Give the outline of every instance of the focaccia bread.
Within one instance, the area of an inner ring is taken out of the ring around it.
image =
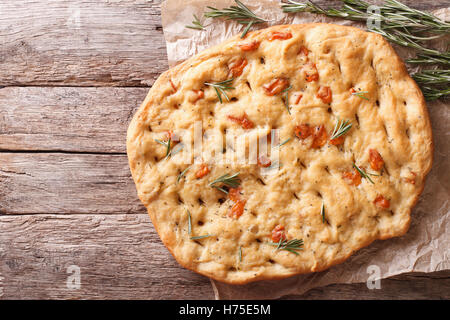
[[[202,52],[162,74],[153,86],[129,126],[127,140],[129,163],[140,199],[146,207],[159,236],[178,262],[184,267],[223,282],[241,284],[264,279],[279,279],[297,274],[321,271],[342,262],[359,249],[378,239],[386,239],[403,235],[409,227],[411,210],[423,189],[425,178],[431,167],[433,147],[431,127],[422,93],[391,46],[379,35],[355,28],[330,24],[305,24],[276,26],[249,33],[243,40],[238,36]],[[205,132],[214,129],[223,134],[235,129],[246,137],[244,148],[247,152],[255,141],[268,141],[267,156],[258,156],[257,161],[233,161],[221,163],[206,155],[221,151],[225,155],[234,150],[227,142],[219,143]],[[193,145],[187,136],[194,136],[196,122],[200,123],[204,154],[193,154],[183,162],[184,152]],[[279,156],[276,164],[272,157],[277,151]]]

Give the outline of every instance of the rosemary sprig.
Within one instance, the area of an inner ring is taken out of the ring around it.
[[[192,25],[187,25],[184,27],[197,30],[204,30],[205,27],[201,22],[197,15],[194,14],[193,17]]]
[[[368,91],[360,91],[358,92],[353,92],[352,95],[356,96],[365,100],[370,101],[368,100],[370,99],[365,96],[363,95],[368,93]]]
[[[351,129],[352,125],[353,124],[349,121],[351,120],[342,120],[342,121],[338,118],[335,125],[333,132],[330,138],[330,140],[336,139],[345,134]]]
[[[228,191],[224,189],[221,185],[224,185],[232,188],[236,188],[240,185],[239,172],[232,175],[228,174],[223,175],[212,181],[209,185],[210,186],[219,190],[227,194],[228,194]]]
[[[420,87],[426,100],[431,101],[446,97],[446,96],[450,95],[450,88],[443,89],[430,87],[424,85]]]
[[[224,18],[227,20],[234,20],[238,23],[246,26],[240,38],[244,38],[250,29],[253,25],[263,23],[267,21],[259,17],[255,14],[239,0],[235,0],[237,6],[231,6],[228,8],[224,8],[220,10],[216,8],[210,6],[206,7],[212,11],[205,12],[204,16],[208,18]]]
[[[162,141],[158,139],[155,139],[156,142],[166,147],[166,157],[165,155],[166,159],[169,155],[171,150],[171,137],[169,137],[167,141]]]
[[[282,93],[286,94],[285,95],[285,102],[284,100],[285,106],[289,114],[291,114],[289,106],[289,90],[293,89],[291,84],[290,86],[282,91]]]
[[[179,182],[182,178],[183,177],[184,177],[187,172],[191,167],[192,166],[189,166],[181,172],[178,176],[177,179],[177,183],[179,183]]]
[[[205,82],[205,84],[214,88],[219,99],[220,103],[224,103],[223,102],[221,95],[223,94],[227,100],[227,101],[231,101],[225,91],[235,89],[234,87],[230,86],[234,79],[234,78],[220,82],[214,83],[209,83]]]
[[[276,250],[283,250],[288,251],[297,255],[300,254],[296,251],[301,250],[303,250],[303,244],[304,244],[302,239],[291,239],[293,240],[279,239],[281,240],[277,243],[272,243],[274,242],[268,243],[271,245],[276,247],[275,251]]]
[[[369,174],[368,174],[363,170],[360,168],[354,163],[353,162],[353,167],[357,170],[362,177],[368,180],[373,184],[374,184],[373,180],[370,178]]]

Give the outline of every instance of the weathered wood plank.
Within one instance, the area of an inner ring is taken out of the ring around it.
[[[108,1],[60,0],[56,1],[38,0],[0,1],[0,86],[21,85],[62,85],[85,86],[150,86],[158,75],[167,68],[166,50],[161,26],[160,11],[161,0]]]
[[[148,88],[96,88],[52,87],[7,87],[0,90],[0,150],[24,150],[80,152],[126,153],[126,130],[134,112],[142,102],[147,94]]]
[[[135,187],[131,178],[126,155],[63,154],[59,153],[0,153],[0,214],[25,214],[56,213],[65,214],[88,213],[118,214],[127,213],[142,213],[146,212],[137,197]]]
[[[167,69],[167,58],[160,17],[160,0],[101,0],[97,1],[67,0],[47,1],[43,0],[0,1],[0,86],[44,85],[63,86],[147,86],[152,84],[159,74]],[[416,8],[431,10],[448,6],[448,0],[438,0],[423,2],[412,0],[403,0],[404,3]],[[316,3],[327,7],[331,2],[326,0],[317,0]]]
[[[213,298],[213,292],[208,279],[180,267],[160,241],[147,215],[136,215],[45,215],[23,216],[0,216],[0,280],[0,294],[0,299],[209,299]],[[80,268],[81,283],[79,290],[69,289],[66,284],[69,276],[66,269],[73,264]]]
[[[381,289],[377,289],[369,290],[365,283],[353,284],[335,284],[320,288],[315,288],[300,296],[293,295],[284,297],[283,299],[303,299],[307,300],[336,299],[343,300],[347,299],[352,300],[374,300],[379,299],[398,300],[407,299],[405,300],[422,299],[450,299],[450,269],[444,271],[429,273],[412,273],[381,280]]]

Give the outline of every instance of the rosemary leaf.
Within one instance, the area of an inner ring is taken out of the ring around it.
[[[355,96],[356,96],[365,100],[370,101],[368,100],[370,99],[363,95],[369,92],[367,91],[358,91],[360,92],[355,92],[351,94]]]
[[[322,202],[321,210],[322,222],[325,223],[325,211],[324,202]]]
[[[200,240],[206,238],[211,237],[214,235],[206,234],[208,235],[194,236],[190,237],[191,240]]]
[[[282,91],[282,93],[286,94],[285,95],[285,99],[284,100],[285,106],[289,114],[291,114],[289,106],[289,90],[293,89],[291,84],[290,86]]]
[[[187,172],[191,167],[192,166],[189,166],[181,172],[178,176],[177,179],[177,183],[179,183],[179,181],[180,181],[182,177],[184,177]]]
[[[291,138],[289,138],[279,144],[277,147],[280,147],[286,144],[293,139]]]

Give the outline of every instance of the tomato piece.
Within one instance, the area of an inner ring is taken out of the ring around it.
[[[381,169],[382,168],[384,164],[384,160],[383,159],[377,150],[373,149],[370,149],[369,152],[369,162],[372,169],[377,171]]]
[[[277,243],[281,240],[286,240],[285,230],[284,226],[281,225],[277,225],[272,231],[272,237],[271,237],[273,242]]]
[[[270,166],[272,162],[271,162],[270,158],[269,158],[266,156],[263,155],[258,158],[257,162],[260,167],[262,167],[266,168]]]
[[[361,184],[362,177],[358,171],[354,169],[352,172],[348,171],[343,173],[342,178],[350,185],[352,185],[357,186]]]
[[[172,140],[170,141],[172,142],[176,142],[180,141],[180,139],[178,135],[176,134],[171,130],[170,130],[166,133],[167,139],[168,139]]]
[[[411,171],[410,174],[411,172],[411,178],[404,178],[404,180],[408,183],[415,185],[416,181],[415,182],[417,174],[416,173]]]
[[[356,91],[353,87],[352,89],[351,87],[350,92],[352,94],[356,93]]]
[[[239,187],[237,188],[230,188],[229,191],[228,196],[231,201],[236,202],[240,200],[240,196],[241,188]]]
[[[245,58],[240,58],[230,64],[229,67],[231,73],[233,77],[237,77],[241,75],[242,75],[244,69],[248,62],[247,61]]]
[[[239,124],[245,129],[249,129],[254,128],[254,124],[248,117],[246,113],[244,113],[243,116],[239,117],[232,116],[228,116],[229,119]]]
[[[306,70],[305,71],[305,78],[307,82],[317,81],[319,78],[319,74],[315,63],[309,63],[305,65]]]
[[[334,145],[338,146],[336,145],[340,145],[344,143],[344,138],[345,140],[344,136],[341,136],[334,139],[331,139],[330,142],[330,144]]]
[[[332,92],[330,87],[324,86],[320,86],[320,88],[319,88],[316,96],[322,100],[325,104],[327,104],[331,103],[332,99]]]
[[[290,32],[286,32],[272,31],[268,39],[269,41],[278,40],[286,40],[292,38],[292,33]]]
[[[259,48],[260,44],[260,42],[256,40],[249,42],[242,42],[238,44],[238,45],[242,51],[253,51]]]
[[[201,168],[196,172],[196,178],[199,179],[200,179],[207,175],[210,171],[210,170],[208,166],[209,165],[203,164],[199,167]]]
[[[197,96],[194,102],[196,102],[201,99],[204,98],[204,91],[202,90],[193,90],[194,92]]]
[[[390,204],[389,200],[388,200],[381,195],[379,195],[375,198],[374,203],[375,205],[380,208],[384,209],[388,209],[390,206]]]
[[[276,95],[280,93],[289,86],[289,82],[287,79],[281,78],[275,78],[270,82],[262,86],[268,96],[271,96]]]
[[[323,124],[319,126],[315,127],[313,135],[313,142],[311,146],[313,148],[319,148],[325,145],[327,141],[328,137],[327,133]]]
[[[299,55],[300,53],[307,57],[309,53],[309,51],[305,46],[301,46],[298,53]]]
[[[295,136],[303,140],[307,138],[312,135],[313,131],[313,129],[307,124],[302,124],[300,125],[295,127]]]
[[[231,208],[231,209],[228,215],[229,215],[229,217],[238,219],[244,213],[244,209],[246,202],[246,200],[238,200]]]
[[[293,94],[294,100],[294,104],[296,104],[297,105],[301,100],[303,96],[303,94],[301,93],[295,93]]]
[[[176,87],[171,79],[169,79],[169,81],[171,85],[172,89],[173,88],[175,94],[177,91],[177,87]]]

